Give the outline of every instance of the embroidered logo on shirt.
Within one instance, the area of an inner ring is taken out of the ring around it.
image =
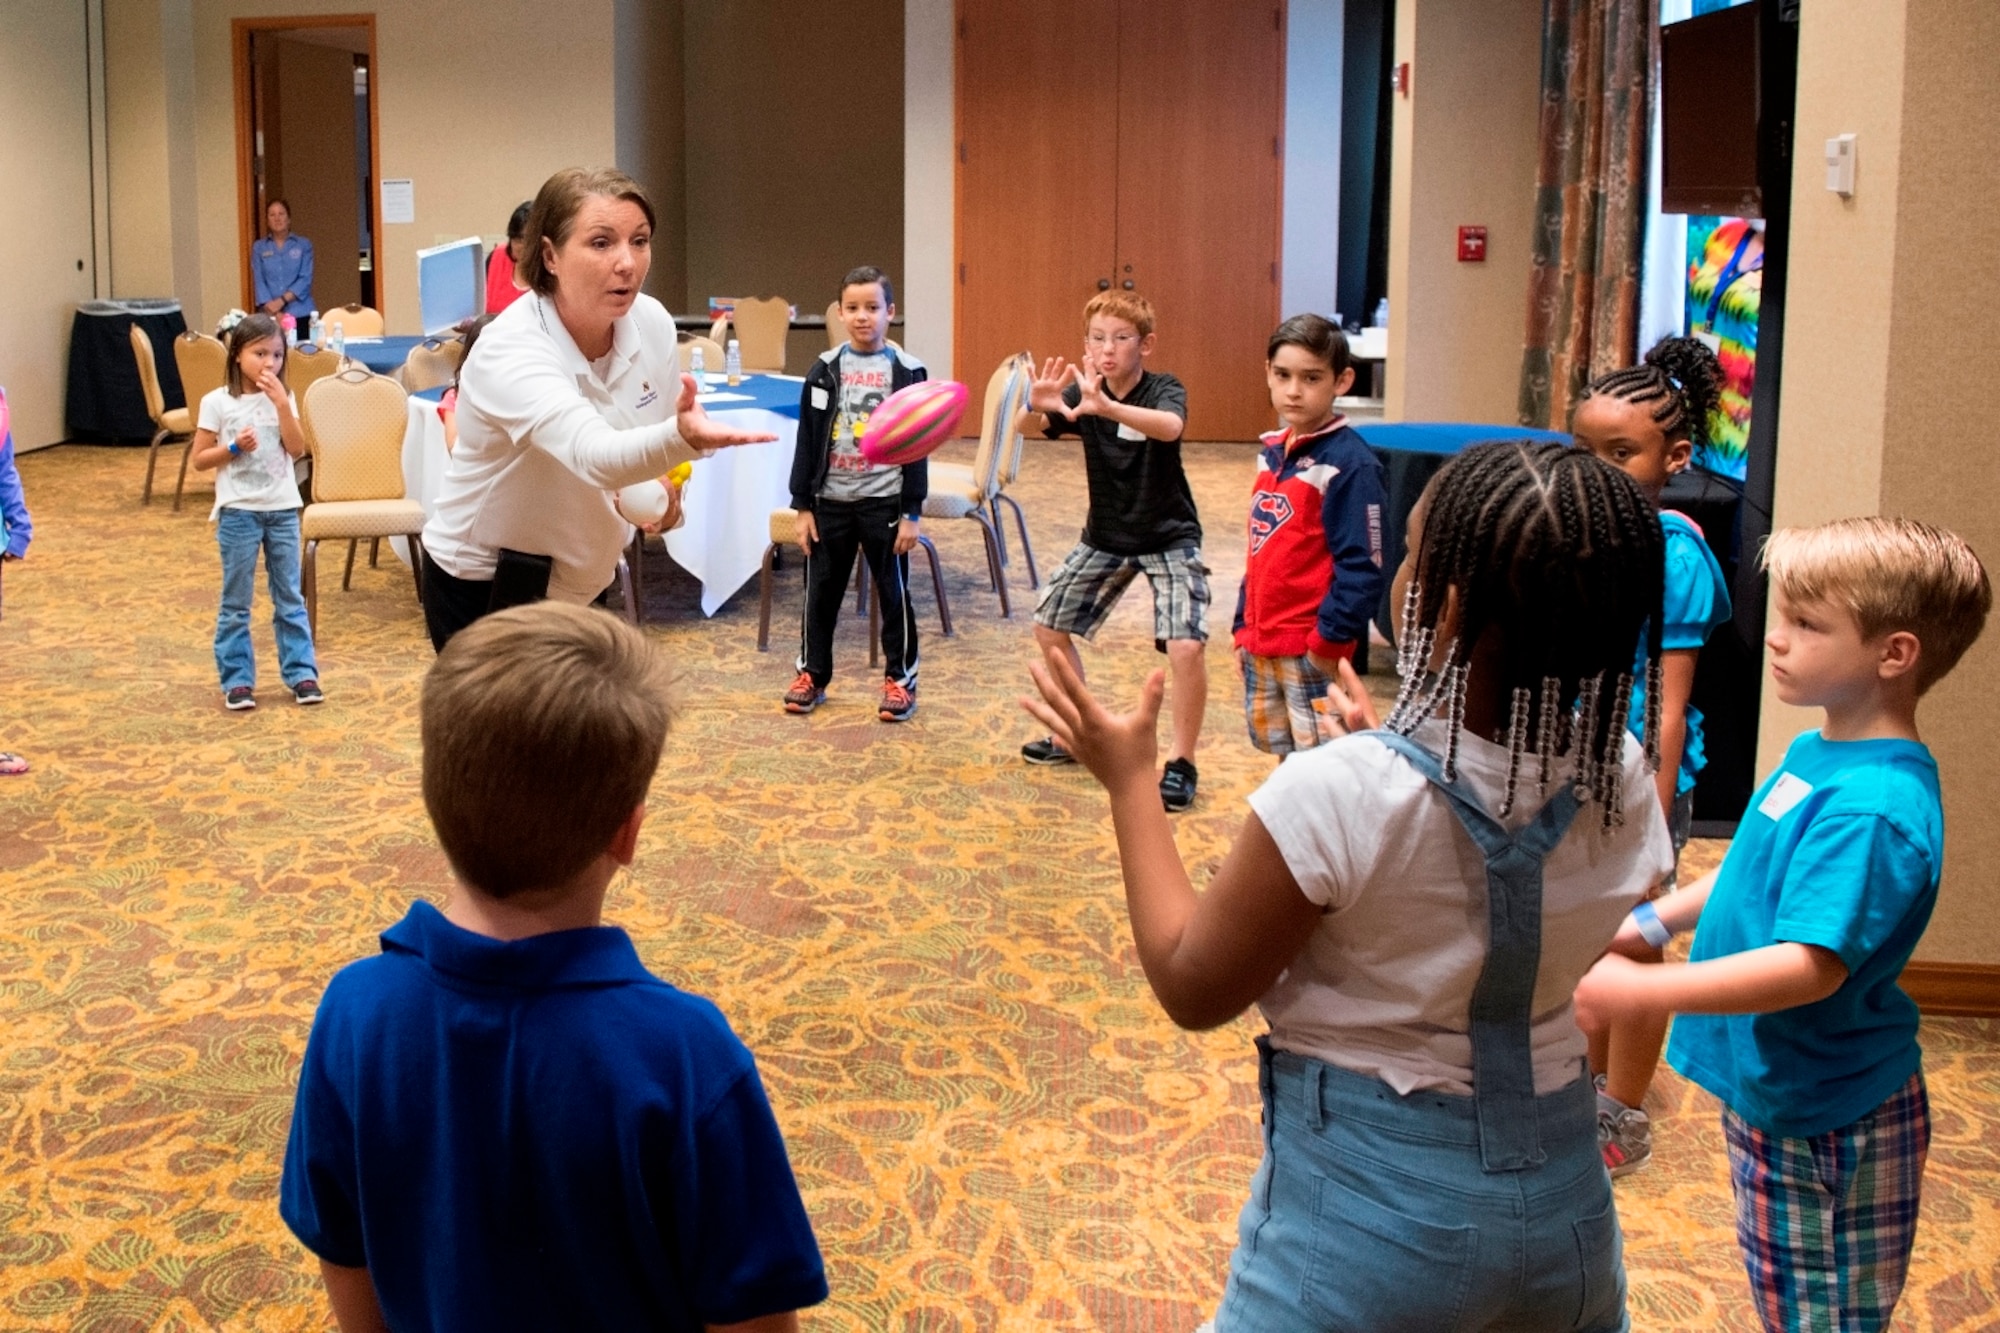
[[[649,382],[642,381],[642,396],[635,405],[635,410],[644,408],[657,400],[659,395],[652,387]]]
[[[1255,556],[1268,539],[1295,515],[1293,507],[1284,494],[1259,490],[1253,497],[1249,521],[1250,541],[1250,553]]]
[[[1814,791],[1813,785],[1789,773],[1783,773],[1758,807],[1759,812],[1774,821],[1780,819]]]

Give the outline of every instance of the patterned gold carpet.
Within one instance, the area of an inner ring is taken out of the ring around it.
[[[716,999],[758,1055],[827,1258],[834,1297],[806,1321],[813,1330],[1190,1330],[1213,1309],[1258,1145],[1251,1018],[1201,1037],[1177,1032],[1150,998],[1131,950],[1104,807],[1082,772],[1027,769],[1014,750],[1032,731],[1012,701],[1025,683],[1030,598],[1017,562],[1015,619],[999,620],[970,523],[939,525],[958,637],[937,636],[925,576],[922,712],[901,729],[876,723],[860,620],[851,620],[829,706],[808,720],[779,713],[790,655],[754,652],[754,586],[711,622],[699,619],[692,582],[659,559],[648,568],[647,612],[680,666],[685,711],[655,788],[641,859],[609,908],[661,975]],[[27,753],[35,770],[0,785],[0,1328],[87,1330],[324,1329],[329,1319],[313,1268],[280,1223],[274,1201],[295,1070],[321,987],[418,896],[439,897],[446,878],[418,798],[415,701],[429,653],[406,571],[388,557],[341,593],[336,559],[323,560],[320,658],[328,704],[302,711],[278,695],[267,623],[257,629],[266,703],[252,714],[222,712],[209,646],[219,574],[204,494],[180,514],[138,506],[140,451],[64,447],[20,460],[38,531],[29,562],[8,567],[0,632],[0,747]],[[1917,1267],[1900,1328],[2000,1328],[2000,1028],[1946,1019],[1925,1029],[1937,1124]],[[1711,1101],[1667,1074],[1656,1085],[1656,1163],[1618,1188],[1639,1329],[1754,1329],[1737,1260],[1720,1135]],[[1223,634],[1241,566],[1240,514],[1251,458],[1240,446],[1189,449],[1218,589],[1200,804],[1176,826],[1198,880],[1220,857],[1267,762],[1242,740],[1240,696]],[[1072,541],[1083,509],[1079,459],[1069,444],[1035,451],[1022,490],[1045,571]],[[1088,659],[1097,682],[1125,695],[1153,662],[1144,596],[1131,597]],[[797,615],[796,565],[781,581],[780,624]]]

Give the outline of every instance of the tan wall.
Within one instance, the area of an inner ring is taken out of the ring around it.
[[[642,184],[654,205],[659,224],[645,290],[677,313],[687,308],[685,135],[683,8],[679,0],[616,0],[615,18],[616,106],[616,164]]]
[[[1396,7],[1396,60],[1411,63],[1411,96],[1393,98],[1390,241],[1390,360],[1386,389],[1388,419],[1508,423],[1515,419],[1525,321],[1538,135],[1541,5],[1537,0],[1405,0]],[[1464,223],[1488,227],[1488,257],[1484,263],[1456,262],[1457,227]]]
[[[312,241],[315,249],[314,302],[326,310],[360,300],[358,193],[354,120],[354,59],[352,53],[328,46],[279,39],[273,42],[283,91],[274,115],[266,114],[281,130],[277,146],[266,137],[273,188],[291,203],[293,230]]]
[[[1818,0],[1803,8],[1790,292],[1777,462],[1775,522],[1786,526],[1875,511],[1921,518],[1958,530],[2000,572],[2000,477],[1986,429],[1993,366],[2000,363],[2000,178],[1990,166],[2000,151],[2000,100],[1993,96],[1993,71],[2000,68],[2000,9],[1984,0]],[[1917,956],[1928,960],[2000,964],[2000,829],[1986,811],[2000,783],[2000,698],[1990,686],[2000,665],[2000,640],[1993,629],[1925,702],[1919,724],[1940,765],[1949,832],[1940,908]],[[1858,134],[1856,194],[1845,200],[1825,190],[1819,150],[1825,139],[1847,132]],[[1818,719],[1768,698],[1759,749],[1767,772],[1794,734]]]
[[[7,390],[16,449],[29,450],[62,440],[67,350],[75,303],[93,298],[84,0],[12,0],[6,11],[7,32],[0,42],[0,177],[7,194],[6,215],[24,230],[0,250],[0,386]]]
[[[570,0],[556,17],[547,7],[523,0],[378,0],[368,8],[376,17],[379,159],[382,177],[414,179],[416,223],[387,226],[378,241],[377,274],[391,333],[419,333],[414,252],[444,238],[500,232],[513,208],[560,166],[608,164],[614,160],[612,0]],[[236,153],[231,56],[231,18],[326,12],[327,6],[299,0],[195,0],[193,11],[201,318],[209,320],[246,299],[241,276],[242,239],[236,214]]]
[[[804,0],[711,0],[686,7],[687,271],[689,305],[704,308],[708,296],[784,295],[804,313],[820,312],[837,296],[840,276],[857,264],[875,264],[900,281],[903,264],[903,5],[900,0],[857,0],[835,7]],[[827,345],[817,332],[794,335],[790,353],[794,371]]]
[[[119,298],[174,295],[173,232],[169,216],[167,84],[160,5],[154,0],[105,0],[106,67],[120,71],[121,77],[107,82],[106,101],[110,141],[120,149],[109,164],[110,184],[108,207],[112,236],[112,295]]]

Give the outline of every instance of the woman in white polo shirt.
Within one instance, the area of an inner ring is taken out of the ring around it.
[[[487,325],[467,359],[459,380],[458,433],[440,493],[423,534],[425,619],[435,648],[491,609],[543,596],[586,603],[608,586],[631,530],[613,494],[715,448],[771,440],[771,435],[732,430],[711,421],[696,403],[694,381],[679,376],[675,324],[660,302],[639,292],[648,270],[655,213],[640,186],[622,171],[572,168],[555,173],[540,189],[529,217],[521,273],[530,291]]]

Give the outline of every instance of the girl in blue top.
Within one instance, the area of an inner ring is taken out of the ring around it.
[[[1667,480],[1688,467],[1696,445],[1705,434],[1720,392],[1721,368],[1714,353],[1698,339],[1671,337],[1657,343],[1638,366],[1611,372],[1592,383],[1572,422],[1576,444],[1632,477],[1657,509]],[[1659,514],[1666,542],[1660,671],[1658,795],[1669,825],[1676,861],[1690,834],[1694,779],[1705,763],[1700,713],[1690,702],[1698,655],[1713,629],[1731,617],[1731,603],[1722,570],[1698,527],[1685,516],[1667,509]],[[1591,1064],[1600,1081],[1599,1135],[1606,1166],[1614,1177],[1629,1174],[1650,1160],[1650,1122],[1641,1107],[1666,1040],[1666,1018],[1647,1016],[1592,1036]],[[1647,700],[1635,696],[1629,725],[1642,735]],[[1661,961],[1660,951],[1648,949],[1642,961]]]

